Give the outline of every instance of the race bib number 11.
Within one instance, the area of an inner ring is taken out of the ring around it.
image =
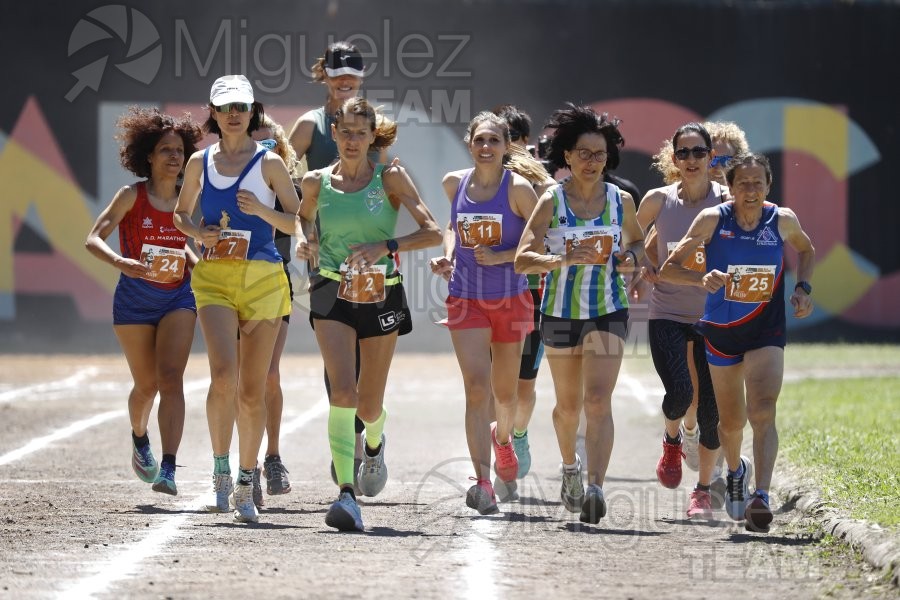
[[[738,302],[755,303],[767,302],[771,300],[774,288],[776,267],[772,265],[728,265],[730,280],[726,286],[725,299]]]
[[[162,283],[174,283],[182,280],[186,262],[186,252],[182,249],[176,249],[148,244],[143,244],[141,252],[141,260],[150,270],[148,274],[142,278],[151,281]]]
[[[251,236],[251,232],[247,230],[222,229],[219,234],[219,239],[215,246],[206,248],[202,257],[207,260],[246,260],[248,255],[249,247]]]
[[[473,248],[477,245],[490,246],[500,245],[502,237],[502,214],[480,214],[465,213],[457,215],[457,229],[462,247]]]

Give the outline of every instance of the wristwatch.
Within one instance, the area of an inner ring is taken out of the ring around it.
[[[798,281],[795,285],[795,290],[798,288],[802,289],[807,295],[811,295],[812,287],[809,282],[805,281]]]
[[[397,252],[399,248],[399,244],[396,239],[390,239],[386,241],[386,245],[388,250],[388,257],[393,258],[395,252]]]

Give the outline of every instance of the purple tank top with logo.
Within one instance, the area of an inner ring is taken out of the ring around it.
[[[515,213],[510,206],[509,191],[511,172],[504,170],[500,185],[494,197],[486,201],[476,202],[468,198],[466,190],[474,169],[471,169],[461,180],[451,207],[451,225],[454,229],[456,241],[455,266],[449,284],[450,296],[475,299],[493,299],[516,296],[527,290],[527,277],[515,273],[512,262],[487,266],[478,264],[475,258],[474,245],[485,245],[494,251],[504,251],[518,246],[526,221]]]

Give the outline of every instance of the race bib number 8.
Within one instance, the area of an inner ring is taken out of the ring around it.
[[[774,288],[776,267],[772,265],[728,265],[730,280],[726,287],[725,298],[730,301],[753,303],[767,302],[771,300]]]
[[[219,239],[215,246],[206,248],[202,257],[207,260],[246,260],[248,255],[249,247],[251,236],[251,232],[247,230],[222,229],[219,234]]]
[[[386,295],[385,291],[386,265],[373,265],[359,270],[350,268],[344,263],[341,267],[341,280],[338,291],[338,297],[349,302],[358,303],[375,303],[384,302]]]
[[[702,242],[695,250],[693,254],[688,257],[682,264],[686,268],[696,272],[705,273],[706,271],[706,259],[705,246]],[[669,242],[667,245],[668,253],[670,254],[674,251],[678,244],[678,242]]]
[[[477,245],[490,246],[500,245],[502,236],[502,214],[479,214],[466,213],[457,215],[457,230],[462,247],[472,248]]]
[[[183,280],[186,261],[186,252],[182,249],[176,249],[148,244],[143,244],[141,252],[141,260],[151,271],[143,279],[160,283],[174,283]]]
[[[607,263],[612,253],[619,250],[619,228],[610,226],[599,226],[597,227],[573,228],[565,231],[564,235],[566,254],[581,245],[593,246],[600,256],[593,262],[580,264],[591,264],[602,265]]]

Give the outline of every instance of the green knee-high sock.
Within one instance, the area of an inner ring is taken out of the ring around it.
[[[364,421],[366,434],[366,446],[371,450],[375,450],[381,445],[381,439],[387,414],[386,410],[382,409],[380,416],[375,421],[371,423]]]
[[[352,485],[354,480],[353,468],[354,464],[355,434],[355,422],[356,410],[352,408],[346,408],[331,406],[328,421],[328,433],[333,462],[339,486]]]

